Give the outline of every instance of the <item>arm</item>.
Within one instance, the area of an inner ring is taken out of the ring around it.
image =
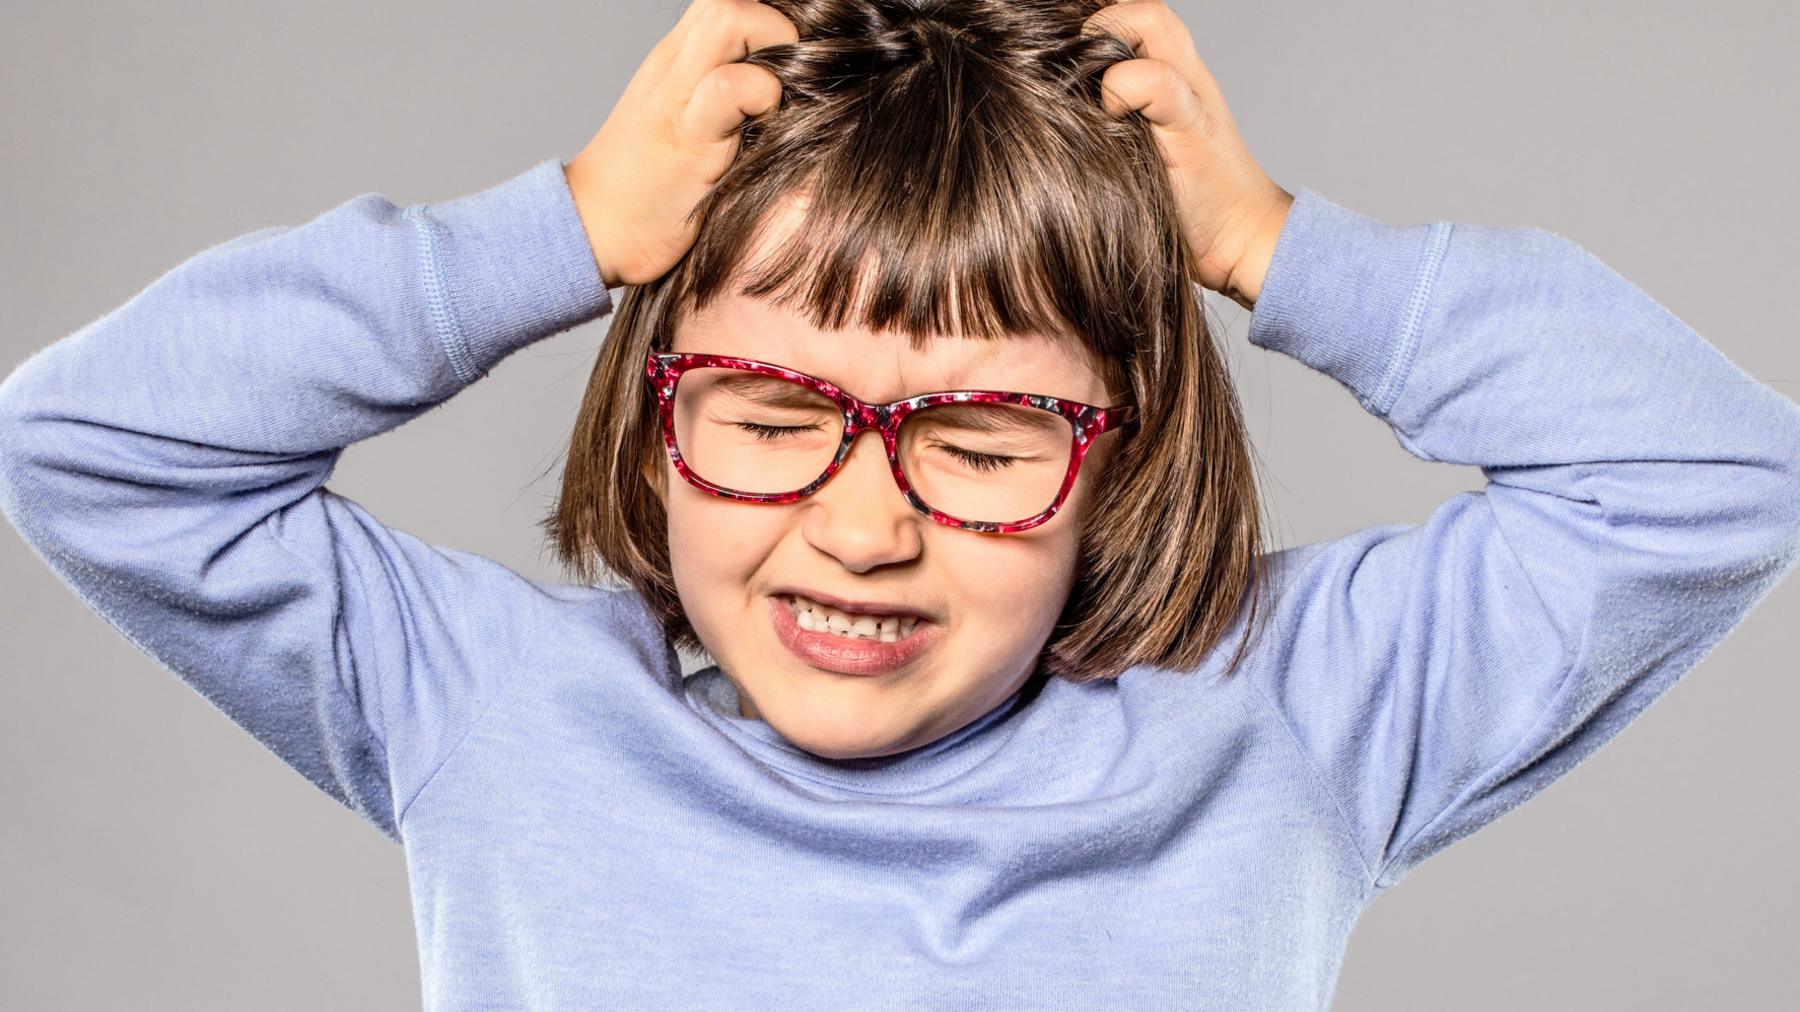
[[[1389,887],[1421,861],[1536,794],[1610,739],[1721,640],[1800,558],[1800,408],[1744,373],[1676,317],[1573,242],[1539,229],[1453,224],[1389,226],[1303,191],[1292,206],[1261,287],[1248,339],[1331,375],[1420,459],[1480,466],[1489,481],[1484,490],[1452,496],[1419,525],[1382,525],[1270,556],[1279,602],[1272,617],[1276,657],[1254,677],[1336,804],[1376,887]]]
[[[301,226],[266,229],[200,252],[107,315],[31,356],[0,385],[0,508],[47,564],[108,623],[181,678],[308,779],[394,839],[406,805],[474,720],[510,667],[492,657],[522,650],[546,631],[533,628],[535,586],[494,561],[420,542],[324,487],[344,447],[398,426],[457,393],[513,351],[612,309],[558,161],[547,161],[497,186],[457,200],[400,208],[375,194],[359,196]]]

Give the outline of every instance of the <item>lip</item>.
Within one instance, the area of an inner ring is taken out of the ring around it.
[[[768,598],[772,623],[777,637],[797,657],[815,667],[843,674],[858,675],[880,675],[906,666],[937,639],[940,627],[922,617],[908,636],[892,643],[855,639],[803,629],[797,623],[788,603],[788,595],[775,595]]]
[[[933,616],[922,610],[905,605],[843,598],[795,585],[778,587],[773,592],[775,597],[800,596],[842,611],[864,614],[894,615],[909,616],[925,621],[933,621]]]

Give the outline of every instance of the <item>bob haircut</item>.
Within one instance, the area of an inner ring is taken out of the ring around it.
[[[1116,121],[1099,104],[1103,70],[1135,54],[1114,35],[1080,35],[1081,23],[1110,0],[765,0],[796,24],[799,40],[751,52],[746,61],[770,70],[783,84],[779,109],[744,125],[737,157],[693,212],[700,222],[695,243],[664,277],[623,291],[579,408],[558,498],[540,522],[563,568],[590,584],[605,566],[639,593],[672,642],[693,653],[705,650],[686,617],[672,578],[657,406],[642,366],[649,350],[670,350],[679,322],[733,284],[742,295],[798,307],[821,329],[899,330],[917,350],[939,335],[996,339],[1035,333],[1075,339],[1097,365],[1112,394],[1126,393],[1140,413],[1118,438],[1082,509],[1077,577],[1057,623],[1041,650],[1039,674],[1078,682],[1114,678],[1140,663],[1187,673],[1198,666],[1249,603],[1245,634],[1224,675],[1234,671],[1250,641],[1264,579],[1256,482],[1236,392],[1210,333],[1171,187],[1150,124],[1137,112]],[[773,251],[747,269],[771,215],[792,197],[804,205],[804,218]]]

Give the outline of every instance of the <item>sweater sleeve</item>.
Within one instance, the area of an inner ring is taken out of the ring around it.
[[[1574,242],[1541,229],[1452,224],[1385,225],[1303,189],[1278,240],[1247,339],[1335,378],[1417,458],[1481,467],[1486,487],[1449,497],[1420,524],[1386,524],[1272,554],[1274,660],[1252,676],[1331,797],[1376,890],[1390,887],[1418,863],[1532,797],[1618,733],[1730,632],[1800,558],[1800,408],[1742,371],[1676,317]]]
[[[552,159],[475,195],[401,208],[376,194],[358,196],[297,227],[266,228],[200,252],[103,317],[33,354],[0,384],[0,507],[32,548],[88,607],[318,787],[397,842],[404,810],[505,681],[508,658],[545,634],[530,603],[541,588],[498,563],[387,528],[355,502],[324,487],[344,448],[415,418],[482,376],[510,352],[611,310],[558,160]]]

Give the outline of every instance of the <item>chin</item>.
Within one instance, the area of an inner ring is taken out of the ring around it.
[[[872,734],[867,728],[861,730],[823,727],[816,722],[793,726],[771,719],[765,714],[764,719],[791,744],[822,758],[837,760],[880,757],[907,750],[913,746],[903,741],[896,741],[890,737]]]

